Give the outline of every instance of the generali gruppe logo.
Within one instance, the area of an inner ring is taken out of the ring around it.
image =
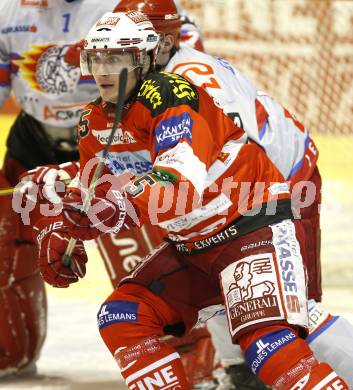
[[[254,322],[261,322],[273,318],[277,318],[281,316],[281,312],[279,306],[279,301],[275,267],[272,254],[262,254],[248,257],[226,268],[222,273],[222,279],[223,275],[233,275],[226,282],[222,281],[223,285],[226,289],[227,306],[233,334],[244,326]]]

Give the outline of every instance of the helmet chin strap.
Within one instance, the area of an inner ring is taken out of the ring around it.
[[[135,75],[136,79],[136,84],[135,86],[130,93],[126,95],[125,103],[129,103],[131,99],[135,97],[146,75],[152,71],[154,71],[155,68],[152,63],[152,57],[151,53],[147,53],[150,59],[150,63],[148,69],[144,69],[144,67],[139,67],[135,69],[134,70]]]

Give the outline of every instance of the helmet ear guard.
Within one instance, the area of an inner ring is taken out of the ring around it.
[[[130,12],[108,13],[104,14],[89,31],[84,42],[84,48],[81,52],[80,64],[82,75],[92,75],[96,69],[95,74],[119,74],[123,67],[127,67],[129,71],[145,67],[147,55],[152,59],[148,70],[154,67],[157,49],[159,44],[159,36],[148,18],[143,13],[136,11],[128,11]],[[105,64],[105,69],[99,70],[101,73],[97,73],[98,65]]]

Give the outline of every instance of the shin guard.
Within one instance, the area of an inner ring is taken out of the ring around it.
[[[180,322],[179,314],[159,297],[140,285],[129,283],[122,285],[112,293],[102,306],[98,314],[98,322],[102,338],[121,368],[121,372],[129,388],[145,390],[152,389],[189,389],[185,373],[180,356],[173,347],[160,340],[164,333],[165,326]]]
[[[348,390],[348,387],[342,378],[339,377],[328,364],[318,362],[305,341],[297,336],[296,332],[292,328],[281,326],[270,326],[255,331],[242,337],[240,340],[241,347],[245,353],[245,357],[253,372],[267,385],[276,390],[306,390],[313,389],[320,390],[341,389]]]
[[[186,377],[180,356],[172,347],[159,340],[158,336],[152,336],[126,348],[122,348],[116,352],[115,357],[120,367],[122,375],[129,389],[137,389],[141,390],[154,389],[191,389],[187,382]]]

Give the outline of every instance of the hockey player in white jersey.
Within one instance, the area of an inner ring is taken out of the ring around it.
[[[180,45],[183,46],[188,46],[193,48],[199,51],[204,51],[203,39],[202,38],[201,33],[195,22],[188,14],[185,9],[181,4],[179,0],[175,0],[174,3],[177,9],[177,11],[180,17],[181,22]]]
[[[0,188],[14,186],[22,173],[39,165],[52,164],[51,168],[61,163],[77,159],[76,132],[75,127],[79,119],[81,108],[98,94],[93,80],[81,77],[79,68],[71,65],[75,52],[73,44],[83,38],[95,20],[103,13],[112,9],[116,4],[116,0],[99,1],[95,0],[0,0],[0,108],[12,91],[21,111],[11,129],[7,142],[7,150],[4,164],[0,173]],[[37,267],[37,256],[30,229],[22,224],[11,208],[11,197],[2,197],[0,205],[0,377],[21,371],[29,371],[33,368],[46,335],[46,296],[42,280]],[[70,164],[61,171],[67,177],[73,176],[78,168],[74,165]],[[38,170],[33,180],[49,172],[49,167]]]

